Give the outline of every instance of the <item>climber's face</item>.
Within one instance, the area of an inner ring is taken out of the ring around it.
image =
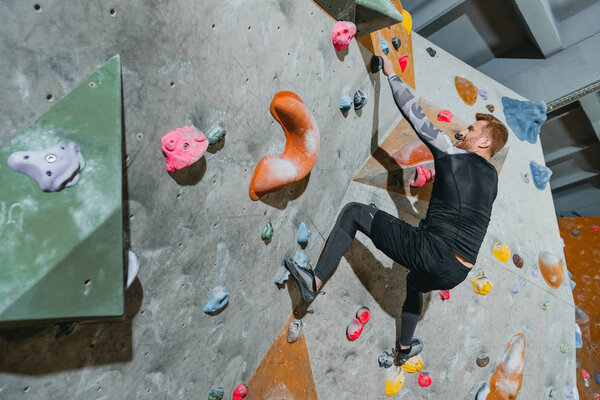
[[[480,120],[471,124],[465,129],[457,134],[456,136],[459,141],[455,145],[455,147],[473,152],[478,152],[490,146],[491,140],[485,132],[485,129],[488,122],[484,120]]]

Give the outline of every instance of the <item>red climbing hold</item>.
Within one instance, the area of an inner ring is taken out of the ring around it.
[[[234,390],[232,396],[232,400],[240,400],[247,395],[247,387],[242,383],[240,383]]]
[[[417,166],[416,171],[417,176],[416,177],[410,184],[410,186],[415,188],[419,188],[425,185],[425,183],[429,183],[433,182],[432,173],[428,168],[423,165],[419,165],[421,166]]]
[[[420,371],[418,377],[418,382],[421,387],[427,387],[431,385],[432,381],[430,376]]]
[[[348,340],[352,341],[357,340],[360,336],[365,325],[370,319],[370,311],[368,307],[361,307],[357,312],[355,317],[347,327],[347,336]]]
[[[449,110],[441,110],[438,115],[437,120],[438,118],[438,121],[448,122],[449,123],[452,121],[453,115]]]
[[[439,293],[440,297],[442,301],[448,300],[450,297],[450,292],[447,290],[441,290]]]
[[[403,55],[399,60],[400,65],[402,73],[403,72],[404,72],[407,66],[408,62],[408,55]]]

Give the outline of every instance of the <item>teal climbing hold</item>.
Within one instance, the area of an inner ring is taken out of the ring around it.
[[[309,228],[307,226],[304,221],[300,224],[300,225],[297,232],[297,242],[301,244],[306,243],[310,240],[311,236],[311,232]]]
[[[272,238],[274,233],[274,229],[270,221],[268,221],[262,231],[261,236],[262,240],[269,240]]]
[[[547,120],[546,111],[546,104],[542,101],[521,101],[507,97],[502,97],[502,101],[504,108],[504,112],[507,123],[521,141],[527,141],[531,143],[536,143],[541,126]]]
[[[224,390],[221,386],[217,386],[210,389],[208,397],[208,400],[222,400],[224,396]]]
[[[226,133],[226,130],[220,126],[218,126],[214,128],[206,135],[209,143],[209,147],[210,147],[216,144],[222,139],[223,139]]]
[[[379,39],[381,49],[385,55],[389,54],[390,50],[389,44],[388,43],[385,38],[381,37]]]
[[[539,164],[534,161],[530,161],[530,168],[533,182],[535,186],[538,190],[544,190],[552,175],[552,171],[544,165]]]

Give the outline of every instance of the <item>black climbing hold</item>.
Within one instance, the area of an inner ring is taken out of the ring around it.
[[[426,50],[432,58],[433,57],[436,55],[436,51],[432,48],[430,47],[429,46]]]
[[[366,95],[363,91],[359,90],[354,94],[354,108],[355,110],[359,110],[363,108],[367,103],[367,97]]]
[[[376,56],[374,55],[371,60],[371,66],[370,64],[371,73],[375,74],[376,73],[383,68],[383,60],[380,56]]]
[[[397,50],[401,47],[401,40],[397,37],[395,35],[392,39],[392,43],[396,51]]]

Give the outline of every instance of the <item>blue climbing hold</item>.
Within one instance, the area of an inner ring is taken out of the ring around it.
[[[576,285],[576,284],[577,283],[572,280],[570,280],[570,282],[571,290],[573,291]]]
[[[533,161],[530,161],[530,169],[534,184],[538,190],[545,190],[546,185],[549,181],[552,174],[552,171],[544,165],[539,164]]]
[[[577,236],[581,233],[577,230],[573,231],[570,233],[574,236]]]
[[[340,102],[340,107],[339,107],[342,112],[345,112],[349,110],[353,105],[353,100],[351,97],[347,96],[342,96]]]
[[[546,111],[546,104],[542,101],[521,101],[507,97],[502,97],[502,101],[504,108],[505,119],[510,127],[521,141],[527,141],[531,143],[536,143],[541,125],[547,120]]]
[[[596,372],[594,375],[595,380],[597,384],[600,384],[600,373]]]
[[[582,346],[582,333],[580,328],[578,324],[575,324],[575,339],[576,349],[580,349]]]
[[[208,314],[214,314],[224,308],[228,302],[230,297],[230,293],[224,286],[218,286],[213,289],[212,294],[210,298],[206,304],[203,311]]]
[[[388,42],[382,37],[380,37],[379,40],[381,49],[384,53],[386,55],[389,53],[390,49]]]
[[[311,236],[311,232],[309,228],[307,226],[304,221],[300,224],[300,225],[297,232],[297,242],[303,244],[301,243],[306,243],[310,240]]]
[[[306,269],[308,266],[308,258],[307,253],[303,250],[299,250],[296,254],[293,259],[299,266]]]

